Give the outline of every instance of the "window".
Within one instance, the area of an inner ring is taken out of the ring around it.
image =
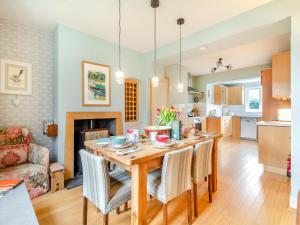
[[[246,112],[262,112],[262,91],[261,87],[246,87],[245,90],[245,98],[246,108]]]
[[[125,122],[137,122],[139,119],[139,81],[135,79],[126,79],[125,82]]]

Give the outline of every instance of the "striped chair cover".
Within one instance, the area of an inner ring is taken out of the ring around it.
[[[83,171],[83,196],[85,197],[95,205],[99,209],[105,214],[106,214],[115,209],[124,203],[130,200],[131,196],[130,178],[126,179],[123,177],[119,178],[118,176],[110,177],[108,170],[107,163],[103,157],[94,155],[89,152],[85,150],[80,150],[80,156],[82,161]]]
[[[198,183],[203,181],[208,175],[212,174],[212,154],[213,144],[214,140],[210,140],[203,142],[196,145],[194,150],[192,166],[192,179],[194,183]]]
[[[186,191],[191,189],[191,167],[192,161],[193,147],[189,147],[184,149],[168,153],[164,157],[163,163],[162,170],[158,170],[151,172],[148,176],[148,182],[147,186],[149,194],[156,197],[160,201],[163,203],[166,203],[175,198]]]

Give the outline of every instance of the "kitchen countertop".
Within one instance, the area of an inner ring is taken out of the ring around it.
[[[215,118],[232,118],[232,116],[208,116],[206,117]]]
[[[236,117],[247,118],[259,118],[263,116],[259,115],[244,115],[240,114],[242,115],[235,114],[237,115],[232,115]]]
[[[283,127],[287,127],[291,126],[291,122],[287,121],[260,121],[256,123],[259,126],[274,126]]]

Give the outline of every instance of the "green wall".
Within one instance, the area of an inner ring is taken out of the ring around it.
[[[95,112],[110,111],[124,111],[124,85],[119,85],[115,82],[114,75],[115,69],[117,69],[118,53],[118,46],[104,40],[80,32],[64,26],[59,25],[55,33],[55,54],[56,58],[55,63],[55,95],[54,99],[55,105],[55,120],[58,121],[59,127],[59,133],[56,141],[56,145],[58,152],[58,158],[59,162],[63,163],[64,159],[65,129],[66,112],[70,112],[91,111]],[[110,65],[112,70],[111,77],[111,107],[82,107],[82,73],[81,62],[84,60],[91,61],[101,64]],[[141,80],[142,90],[145,90],[143,76],[143,69],[142,55],[138,52],[124,48],[122,50],[122,68],[127,77],[133,77]],[[145,108],[141,103],[140,111],[141,115],[145,114]]]

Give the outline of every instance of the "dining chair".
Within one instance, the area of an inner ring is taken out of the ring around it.
[[[199,216],[198,215],[198,203],[197,184],[201,182],[206,181],[206,179],[208,179],[208,183],[209,201],[211,204],[212,200],[212,181],[211,177],[212,171],[212,153],[214,140],[211,140],[213,139],[200,143],[195,146],[193,154],[192,167],[192,177],[194,196],[194,209],[195,217]]]
[[[94,204],[103,214],[103,225],[108,225],[108,216],[111,211],[118,208],[123,204],[128,202],[131,197],[131,180],[129,176],[124,180],[124,177],[117,173],[109,173],[107,165],[107,161],[101,156],[97,156],[83,149],[79,151],[82,162],[83,170],[83,225],[87,225],[87,205],[88,201]]]
[[[167,210],[169,202],[185,192],[187,194],[188,210],[188,224],[190,225],[192,223],[191,210],[191,168],[193,151],[193,147],[184,148],[184,149],[166,153],[164,157],[162,169],[154,171],[148,174],[147,181],[147,187],[148,193],[152,196],[156,198],[163,203],[163,224],[166,225],[168,224],[168,214]]]

